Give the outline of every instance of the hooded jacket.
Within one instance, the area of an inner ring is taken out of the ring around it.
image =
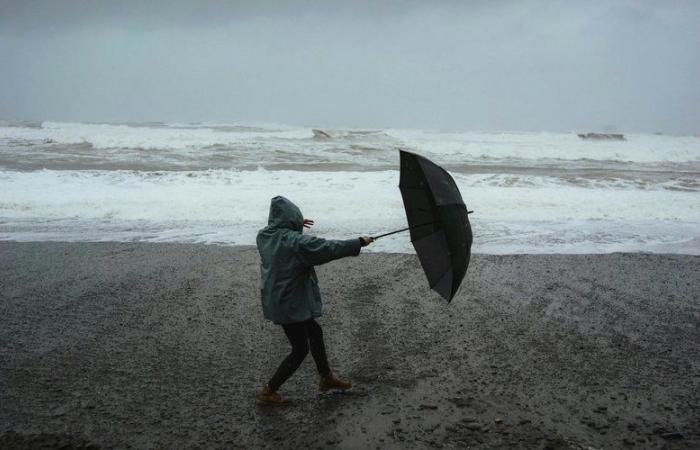
[[[298,323],[322,315],[322,302],[314,266],[323,264],[342,257],[359,255],[361,242],[358,238],[346,240],[328,240],[303,234],[303,216],[299,208],[285,197],[277,196],[271,200],[268,225],[258,232],[256,241],[261,260],[261,298],[264,317],[278,324]]]

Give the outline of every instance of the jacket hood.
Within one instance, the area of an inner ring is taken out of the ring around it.
[[[268,221],[268,228],[286,228],[301,232],[303,229],[303,216],[300,210],[293,202],[282,196],[277,196],[271,199]]]

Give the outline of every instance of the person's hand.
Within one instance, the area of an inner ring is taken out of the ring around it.
[[[363,243],[363,246],[366,246],[373,242],[374,242],[374,238],[373,238],[369,236],[363,236],[359,239],[361,239]]]
[[[303,227],[305,228],[309,228],[314,225],[314,221],[310,219],[304,219],[303,222]]]

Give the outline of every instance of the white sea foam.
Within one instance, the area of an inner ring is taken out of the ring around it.
[[[490,253],[581,253],[619,251],[657,251],[700,254],[700,138],[629,134],[626,141],[585,142],[572,133],[450,133],[415,130],[325,130],[314,137],[313,129],[270,124],[162,123],[120,125],[45,122],[41,123],[0,122],[0,239],[25,240],[129,240],[253,244],[256,231],[265,224],[269,199],[280,194],[290,197],[319,225],[311,232],[334,238],[380,233],[405,226],[405,216],[398,188],[398,148],[407,148],[434,160],[452,172],[470,209],[475,238],[474,251]],[[413,251],[406,233],[379,240],[372,251]]]
[[[479,133],[475,132],[459,133],[430,132],[418,130],[388,130],[387,134],[396,138],[428,157],[440,157],[443,163],[480,159],[548,159],[616,161],[645,163],[658,162],[677,162],[700,161],[700,139],[693,136],[673,136],[632,134],[626,135],[626,141],[603,141],[593,142],[580,139],[575,133]]]
[[[224,129],[214,126],[140,126],[97,124],[43,122],[41,128],[27,127],[0,127],[0,139],[7,139],[64,144],[88,144],[97,149],[123,148],[128,149],[176,149],[180,150],[241,143],[265,139],[301,139],[313,137],[311,129],[299,128],[275,129],[262,129],[231,126]]]
[[[0,143],[18,143],[77,145],[88,145],[97,150],[114,149],[128,149],[174,151],[169,155],[175,158],[189,155],[193,151],[216,147],[232,148],[250,153],[264,162],[273,162],[279,151],[293,164],[295,156],[312,156],[320,162],[329,164],[354,162],[360,165],[392,162],[398,147],[408,148],[448,165],[480,162],[557,161],[615,161],[645,164],[700,162],[700,138],[691,136],[668,136],[629,134],[626,141],[606,141],[594,142],[582,140],[573,133],[486,133],[482,132],[448,133],[413,130],[375,130],[371,133],[349,130],[327,130],[332,139],[314,139],[312,129],[300,127],[209,124],[176,124],[120,125],[44,122],[39,126],[0,126]],[[129,154],[134,162],[138,162],[140,154]],[[237,159],[232,159],[228,167],[235,167]],[[98,151],[93,157],[101,157]]]
[[[130,240],[254,244],[255,232],[265,224],[270,197],[282,194],[296,202],[307,216],[318,221],[313,233],[332,238],[352,237],[362,234],[375,234],[405,226],[405,216],[399,191],[397,171],[355,172],[248,171],[220,170],[189,172],[79,171],[41,170],[28,172],[0,171],[0,239],[29,240]],[[557,177],[533,176],[511,180],[504,174],[454,174],[469,209],[476,211],[471,217],[475,235],[474,251],[490,253],[583,253],[613,251],[665,251],[700,254],[700,205],[697,192],[669,189],[661,185],[650,185],[641,190],[633,182],[604,185],[573,184]],[[400,234],[379,241],[371,248],[380,251],[411,252],[408,234]]]

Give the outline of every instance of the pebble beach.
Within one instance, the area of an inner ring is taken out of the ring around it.
[[[697,448],[700,444],[700,258],[696,256],[631,253],[572,255],[474,255],[461,289],[450,305],[429,289],[415,254],[370,253],[329,263],[318,269],[325,313],[321,319],[333,371],[354,381],[354,387],[346,393],[320,394],[310,357],[280,391],[293,401],[287,408],[258,407],[255,394],[289,350],[281,328],[263,320],[260,307],[258,255],[255,247],[137,243],[1,243],[0,257],[0,448],[416,448]]]

